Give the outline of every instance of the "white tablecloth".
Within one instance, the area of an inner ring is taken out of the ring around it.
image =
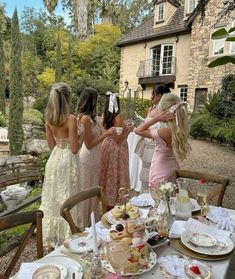
[[[212,267],[213,279],[225,279],[229,264],[230,259],[228,257],[228,259],[220,261],[207,261]],[[164,279],[157,264],[153,268],[153,269],[143,274],[136,277],[136,278],[141,279]],[[166,256],[177,252],[173,247],[165,245],[157,250],[157,255],[158,257],[162,256]],[[46,256],[47,257],[58,255],[62,255],[64,256],[65,255],[60,252],[63,248],[64,249],[62,245],[55,250]],[[231,238],[235,244],[235,233],[231,234]],[[227,209],[230,213],[235,215],[235,210]],[[103,226],[100,221],[98,226]],[[15,279],[18,277],[14,278]]]
[[[135,153],[134,152],[136,145],[140,137],[133,132],[131,132],[128,137],[127,139],[129,151],[129,165],[130,181],[131,189],[135,189],[134,190],[139,192],[141,189],[141,182],[139,179],[139,175],[142,168],[142,162],[139,156]]]

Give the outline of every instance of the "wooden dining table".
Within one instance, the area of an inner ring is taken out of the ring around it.
[[[226,279],[227,274],[230,261],[229,255],[226,259],[213,261],[207,261],[207,262],[212,268],[212,279]],[[146,279],[163,279],[164,277],[159,267],[158,262],[152,269],[140,275],[131,278]],[[65,250],[63,245],[61,245],[42,259],[57,256],[61,256],[70,257],[73,259],[77,259],[78,263],[80,258],[79,254],[69,253],[65,255],[63,251]],[[174,254],[179,253],[168,241],[168,244],[162,246],[156,250],[157,258]],[[96,224],[97,228],[97,235],[101,228],[108,233],[107,222],[101,220]],[[230,215],[232,213],[235,217],[235,210],[230,209],[226,209]],[[235,245],[235,233],[231,233],[231,238]],[[90,279],[84,273],[83,279]],[[215,224],[210,221],[210,226],[215,226]],[[82,265],[82,256],[80,262]],[[17,279],[17,277],[13,277],[12,279]],[[198,260],[205,263],[206,261]],[[40,260],[36,261],[40,263]],[[213,207],[209,207],[212,209]],[[72,278],[67,278],[70,279]]]

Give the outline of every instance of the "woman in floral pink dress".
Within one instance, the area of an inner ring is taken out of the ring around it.
[[[133,132],[133,125],[125,125],[124,120],[120,113],[119,100],[117,93],[107,92],[106,97],[105,109],[103,119],[103,127],[107,130],[113,126],[117,128],[117,134],[106,138],[102,144],[101,158],[100,173],[99,185],[103,188],[107,207],[110,209],[115,206],[118,201],[118,192],[121,187],[130,188],[129,167],[128,146],[127,141],[127,137],[132,130]]]

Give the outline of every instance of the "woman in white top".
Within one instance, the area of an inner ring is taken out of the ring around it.
[[[99,186],[99,174],[101,154],[101,144],[105,138],[114,134],[116,129],[112,128],[104,132],[103,131],[100,124],[97,119],[97,114],[96,110],[98,94],[96,89],[87,87],[82,90],[79,100],[77,108],[77,116],[79,128],[83,137],[83,143],[79,154],[80,162],[80,169],[81,187],[83,191],[90,188]],[[84,203],[82,207],[83,217],[83,222],[81,223],[81,227],[89,226],[90,220],[90,216],[93,203],[89,201]]]

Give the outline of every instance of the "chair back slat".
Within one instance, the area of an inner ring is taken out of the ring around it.
[[[81,229],[76,226],[74,220],[73,222],[72,215],[70,214],[70,210],[77,205],[84,201],[88,200],[92,198],[96,198],[94,206],[91,210],[95,211],[100,203],[101,203],[102,209],[102,213],[103,215],[107,211],[103,194],[102,188],[100,187],[94,187],[80,192],[69,198],[65,201],[61,207],[60,211],[60,215],[67,221],[70,227],[72,234],[76,233],[81,232]]]
[[[219,185],[219,188],[215,190],[214,189],[208,193],[208,199],[210,199],[210,200],[215,197],[218,196],[216,204],[218,206],[222,206],[223,199],[226,188],[229,184],[229,179],[223,176],[215,175],[207,173],[200,172],[187,170],[175,170],[174,175],[175,178],[185,178],[189,179],[198,180],[202,178],[203,177],[208,182],[214,183]],[[192,192],[189,191],[191,197],[195,198]]]
[[[5,216],[1,218],[0,219],[0,231],[4,231],[14,227],[17,227],[21,225],[30,224],[29,228],[27,229],[22,237],[21,236],[22,240],[19,245],[16,252],[7,267],[3,274],[0,274],[0,278],[9,278],[11,273],[17,262],[19,258],[27,244],[34,233],[36,228],[37,248],[37,258],[42,258],[43,256],[42,232],[42,224],[43,212],[39,210],[35,211],[18,213],[10,215]],[[11,248],[15,248],[15,245],[14,247]]]

